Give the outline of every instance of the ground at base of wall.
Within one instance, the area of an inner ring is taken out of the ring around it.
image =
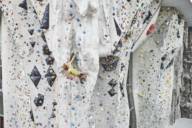
[[[175,128],[192,128],[192,119],[188,119],[183,118],[179,119],[176,121],[176,125]]]

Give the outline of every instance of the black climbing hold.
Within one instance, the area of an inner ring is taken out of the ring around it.
[[[53,84],[57,76],[56,75],[54,71],[50,66],[49,68],[46,75],[44,76],[46,77],[48,82],[51,87],[52,87]]]
[[[117,85],[117,81],[113,79],[111,79],[108,84],[112,87],[115,87]]]
[[[55,118],[56,117],[55,113],[52,113],[50,118]]]
[[[34,31],[34,29],[30,29],[27,31],[31,34],[29,35],[33,35]]]
[[[113,88],[109,90],[108,93],[112,98],[114,96],[118,93],[116,93],[114,88]]]
[[[44,32],[41,33],[41,37],[45,43],[46,42],[47,42]]]
[[[44,101],[44,95],[40,94],[39,93],[37,97],[35,97],[34,102],[34,104],[38,107],[43,105]]]
[[[121,71],[124,71],[122,70],[126,67],[125,66],[122,62],[121,65]]]
[[[46,55],[50,55],[51,53],[51,52],[48,47],[48,45],[44,45],[43,48],[43,54]]]
[[[182,19],[181,15],[178,15],[178,24],[182,23],[181,22],[181,18]]]
[[[119,52],[120,52],[120,48],[122,47],[122,41],[120,39],[119,42],[115,45],[114,46],[115,48],[112,53],[115,54]]]
[[[109,56],[100,58],[100,62],[105,71],[111,71],[115,70],[119,61],[119,57],[110,55]]]
[[[133,32],[128,31],[130,32],[127,32],[124,38],[126,39],[124,40],[127,40],[131,37],[132,33]]]
[[[49,55],[46,59],[47,66],[48,65],[52,65],[54,62],[54,58],[50,56]]]
[[[52,103],[54,107],[55,106],[57,105],[57,102],[54,102]]]
[[[27,2],[28,1],[24,0],[19,4],[19,8],[20,7],[24,9],[27,10]]]
[[[35,86],[37,87],[38,84],[41,78],[41,75],[38,70],[36,66],[35,66],[32,71],[30,75],[30,77]]]
[[[34,122],[34,117],[33,112],[34,111],[30,110],[30,117],[33,122]]]
[[[114,21],[116,29],[117,35],[120,36],[121,34],[121,30],[115,19],[114,20]]]
[[[48,29],[49,27],[49,4],[48,4],[45,9],[45,10],[41,24],[41,29]]]
[[[172,55],[175,51],[175,49],[174,49],[171,51]]]
[[[124,92],[123,83],[124,82],[120,83],[120,90],[123,97],[124,97]]]
[[[177,31],[177,38],[180,38],[180,33],[181,32]]]
[[[31,45],[34,49],[34,47],[36,43],[34,42],[30,42]]]
[[[143,22],[144,25],[148,20],[149,20],[152,15],[150,11],[148,11],[148,13]]]
[[[131,26],[132,26],[136,23],[137,19],[137,13],[138,13],[137,11],[133,18],[131,22]]]
[[[162,59],[160,60],[165,61],[166,57],[167,59],[167,54],[166,54],[160,58]]]
[[[173,58],[166,67],[167,70],[172,64],[173,64],[174,60]]]
[[[162,62],[160,68],[162,71],[164,68],[164,64]]]

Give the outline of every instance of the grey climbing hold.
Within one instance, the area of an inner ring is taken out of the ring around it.
[[[48,47],[48,45],[44,45],[43,48],[43,54],[46,55],[50,55],[51,53],[51,52]]]
[[[121,30],[118,24],[114,18],[114,21],[116,29],[117,35],[120,36],[121,34]]]
[[[48,29],[49,27],[49,4],[48,4],[45,9],[44,15],[42,21],[41,25],[41,29]]]
[[[35,86],[37,87],[38,84],[41,78],[41,75],[38,70],[36,66],[35,66],[32,71],[30,75],[30,77]]]
[[[54,62],[54,58],[50,56],[46,58],[46,61],[47,65],[52,65]]]
[[[23,0],[19,5],[19,7],[24,8],[22,9],[27,10],[27,4],[26,0]]]
[[[46,75],[44,76],[46,77],[48,82],[51,87],[52,87],[54,82],[56,78],[57,77],[55,72],[54,71],[50,66],[49,68]]]
[[[33,122],[34,122],[34,117],[32,109],[30,112],[30,117]]]
[[[34,104],[38,107],[43,105],[44,101],[44,95],[40,94],[38,94],[38,95],[34,100]]]
[[[108,93],[111,97],[115,96],[117,93],[114,88],[113,88],[109,90]]]
[[[102,57],[100,60],[100,62],[105,71],[111,71],[115,70],[119,61],[119,57],[110,55],[106,57]]]
[[[30,29],[27,31],[31,34],[29,35],[33,35],[34,31],[34,29]]]
[[[34,47],[36,43],[37,42],[32,41],[33,42],[30,42],[31,45],[34,49]]]
[[[108,84],[112,87],[115,87],[117,85],[117,81],[113,79],[111,79]]]
[[[143,22],[144,25],[152,16],[151,12],[149,10],[148,13]]]

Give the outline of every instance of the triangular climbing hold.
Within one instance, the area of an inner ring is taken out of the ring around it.
[[[27,10],[27,2],[28,1],[24,0],[19,4],[19,8],[20,7],[24,9]]]
[[[115,28],[116,26],[117,35],[120,36],[121,34],[121,30],[118,24],[114,18]]]
[[[41,29],[48,29],[49,27],[49,4],[48,4],[45,9],[45,10],[41,24]]]

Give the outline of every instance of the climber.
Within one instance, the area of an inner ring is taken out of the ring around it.
[[[71,79],[75,79],[73,78],[78,77],[80,80],[82,84],[84,80],[85,82],[87,75],[86,74],[81,72],[74,68],[72,64],[75,58],[75,56],[73,53],[72,56],[69,62],[63,65],[64,72],[65,70],[67,74],[67,78]]]

